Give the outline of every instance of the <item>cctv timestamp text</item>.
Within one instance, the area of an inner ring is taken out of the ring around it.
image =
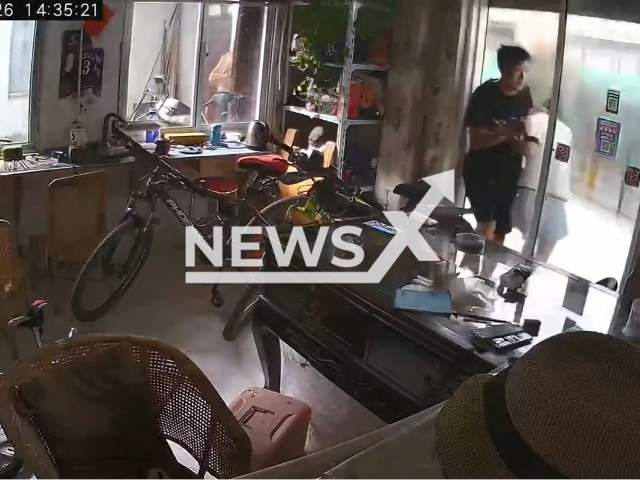
[[[103,0],[82,0],[70,1],[48,0],[26,0],[4,1],[0,0],[0,21],[7,20],[102,20],[103,8]]]

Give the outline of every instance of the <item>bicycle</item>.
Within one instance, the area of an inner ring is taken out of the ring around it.
[[[245,95],[226,92],[222,92],[213,95],[212,98],[203,105],[203,117],[206,124],[210,124],[232,122],[239,122],[240,105],[241,101],[250,97]]]
[[[257,207],[248,201],[259,193],[273,188],[276,178],[286,172],[291,164],[280,157],[245,157],[239,161],[239,167],[251,171],[248,179],[240,190],[238,197],[208,189],[205,183],[189,179],[166,161],[165,157],[148,151],[122,131],[120,127],[126,125],[126,121],[116,114],[108,114],[105,118],[105,131],[109,131],[122,142],[135,158],[149,162],[153,167],[153,171],[142,178],[143,188],[132,192],[122,220],[98,245],[83,267],[76,281],[71,302],[72,313],[79,321],[86,322],[97,320],[111,309],[131,287],[148,259],[152,246],[157,200],[161,201],[184,227],[195,227],[197,234],[210,244],[213,226],[222,226],[229,232],[230,227],[257,223],[262,226],[277,226],[268,217],[274,218],[279,208],[286,208],[301,203],[301,199],[297,197],[278,200],[263,207]],[[194,219],[182,209],[170,194],[170,190],[183,190],[199,197],[213,199],[223,207],[211,216],[201,219]],[[101,268],[103,276],[100,283],[110,285],[115,278],[115,285],[111,285],[108,297],[96,305],[90,306],[85,305],[87,287],[92,280],[95,268]],[[223,299],[215,284],[212,288],[212,302],[217,308],[223,305]],[[234,212],[230,218],[225,217],[221,211],[229,209]],[[230,234],[225,239],[225,246],[230,246]]]
[[[378,217],[384,208],[374,201],[368,202],[362,198],[362,192],[359,188],[346,185],[337,175],[337,171],[334,167],[307,172],[301,171],[289,173],[279,178],[281,182],[291,185],[299,183],[305,180],[312,179],[314,183],[310,190],[301,197],[305,200],[302,206],[290,206],[285,216],[287,220],[298,226],[323,225],[334,223],[340,223],[358,220],[368,220],[367,215],[371,215],[371,219]],[[223,337],[228,341],[234,341],[242,330],[250,323],[252,313],[259,301],[261,284],[249,284],[237,302],[223,330]]]
[[[28,312],[14,318],[8,322],[8,326],[14,328],[25,328],[31,330],[37,346],[41,349],[44,345],[42,339],[44,320],[44,309],[48,305],[46,301],[38,300],[32,303]],[[0,478],[16,478],[17,474],[23,469],[23,462],[20,458],[16,457],[14,448],[4,432],[4,428],[0,424]],[[71,328],[67,338],[73,338],[77,332],[75,328]]]

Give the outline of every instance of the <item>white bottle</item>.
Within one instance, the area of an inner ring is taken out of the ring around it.
[[[70,132],[69,143],[69,155],[71,155],[71,151],[76,148],[85,146],[86,142],[86,130],[78,123],[74,123],[71,128]]]

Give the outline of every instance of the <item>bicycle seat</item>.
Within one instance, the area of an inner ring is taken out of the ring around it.
[[[290,165],[284,158],[279,155],[273,154],[267,154],[263,155],[255,155],[242,157],[237,162],[238,169],[253,170],[260,174],[280,176],[286,173]]]
[[[395,194],[405,198],[414,203],[418,204],[430,189],[432,187],[428,184],[423,182],[417,182],[410,184],[400,184],[396,186],[393,192]]]
[[[12,327],[35,328],[42,329],[44,322],[44,309],[47,305],[47,302],[43,300],[38,300],[33,302],[28,313],[24,315],[21,315],[9,321],[8,325]]]

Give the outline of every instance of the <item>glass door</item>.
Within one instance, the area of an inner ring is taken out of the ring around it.
[[[560,14],[556,12],[489,6],[488,19],[483,60],[481,83],[499,79],[501,75],[497,58],[498,50],[503,46],[518,46],[524,48],[531,56],[527,77],[527,84],[531,94],[534,110],[541,112],[546,110],[552,95],[556,60],[557,38],[560,19]],[[505,246],[520,253],[524,253],[534,215],[534,201],[539,181],[540,159],[534,172],[531,162],[522,162],[526,173],[520,179],[518,191],[513,207],[512,214],[513,230],[505,237]],[[536,151],[541,160],[545,139],[544,132],[537,132],[542,134]],[[470,215],[467,219],[473,224],[475,219]]]
[[[538,207],[542,202],[535,244],[535,258],[594,282],[611,277],[621,282],[631,247],[640,199],[640,142],[637,133],[640,123],[640,24],[581,15],[572,12],[569,1],[560,92],[558,103],[554,146],[550,155],[544,199],[538,197]]]
[[[497,62],[497,51],[503,44],[524,47],[531,55],[528,82],[534,107],[527,121],[527,134],[540,139],[537,147],[528,148],[511,213],[513,229],[505,238],[505,246],[522,254],[595,282],[611,277],[622,285],[634,236],[640,200],[640,140],[636,133],[640,128],[640,4],[632,9],[636,13],[589,9],[593,2],[547,2],[550,11],[522,9],[519,2],[508,0],[491,0],[488,15],[486,40],[483,52],[482,82],[501,77]],[[555,126],[553,135],[549,135],[549,126]],[[619,19],[637,19],[637,23]]]

